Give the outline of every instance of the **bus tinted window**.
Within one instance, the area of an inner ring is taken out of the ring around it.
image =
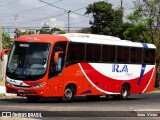
[[[131,63],[142,63],[142,48],[138,48],[132,47],[131,50],[131,56],[130,54],[131,58]]]
[[[155,54],[156,56],[155,51],[156,53],[155,49],[150,49],[150,63],[154,63],[153,64],[155,63],[155,56],[156,58]]]
[[[67,60],[75,60],[73,61],[80,60],[84,60],[85,54],[85,44],[81,43],[70,43],[69,45],[68,52],[68,56]]]
[[[115,60],[115,46],[111,46],[103,45],[102,50],[102,61],[105,62],[114,62]]]
[[[76,60],[77,56],[76,58],[76,50],[77,52],[76,47],[76,43],[70,43],[69,45],[68,52],[68,56],[67,60]]]
[[[85,58],[85,44],[81,43],[77,43],[77,54],[76,52],[77,56],[77,60],[79,61],[80,60],[84,60]]]
[[[101,60],[101,45],[94,45],[94,61],[96,61],[96,62]]]
[[[93,44],[86,44],[86,60],[89,61],[93,61],[94,53],[94,49]]]
[[[129,62],[129,47],[125,47],[119,46],[117,48],[117,62]]]
[[[103,45],[102,50],[102,61],[104,62],[108,62],[109,51],[107,50],[109,49],[108,46]]]
[[[143,62],[146,63],[152,63],[152,65],[155,61],[155,50],[153,49],[144,49],[143,52]]]

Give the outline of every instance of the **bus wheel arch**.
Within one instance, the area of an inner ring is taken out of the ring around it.
[[[72,83],[68,84],[67,84],[64,90],[64,93],[62,97],[62,101],[67,102],[72,102],[75,96],[77,89],[77,88],[76,84]]]
[[[120,91],[120,94],[116,95],[113,95],[114,100],[115,99],[119,99],[123,100],[127,99],[130,94],[130,87],[131,87],[129,83],[127,82],[125,83],[123,83]]]

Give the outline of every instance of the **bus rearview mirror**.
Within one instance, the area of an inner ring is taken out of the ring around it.
[[[4,61],[4,54],[5,54],[11,50],[12,49],[5,49],[1,51],[0,56],[1,61]]]
[[[58,64],[59,55],[64,53],[62,52],[64,51],[57,51],[59,52],[55,52],[54,59],[54,64]]]

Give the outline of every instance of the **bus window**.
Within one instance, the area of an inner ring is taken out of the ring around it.
[[[142,48],[136,48],[136,63],[142,63]]]
[[[101,60],[101,45],[94,45],[94,61],[96,62]]]
[[[143,52],[143,62],[145,63],[149,63],[149,49],[144,49]]]
[[[155,49],[150,49],[150,57],[149,62],[153,64],[155,63]]]
[[[76,54],[77,52],[76,47],[77,49],[76,44],[77,43],[70,43],[68,49],[67,61],[72,60],[76,60],[77,59]]]
[[[93,61],[94,53],[94,52],[93,49],[94,51],[93,47],[94,49],[93,44],[86,44],[86,61]]]
[[[68,51],[67,58],[67,62],[72,61],[76,62],[77,61],[83,61],[85,58],[85,44],[83,43],[69,43]]]
[[[102,61],[107,62],[114,62],[115,60],[115,46],[111,46],[103,45],[102,48]]]
[[[132,47],[131,50],[131,63],[142,63],[142,48],[138,48]]]
[[[136,63],[136,48],[133,48],[132,46],[131,51],[131,61],[130,59],[131,63]]]
[[[108,58],[109,54],[108,46],[104,45],[102,47],[102,61],[104,62],[108,62]]]
[[[155,49],[144,49],[143,56],[143,62],[146,63],[154,64],[155,60]]]
[[[108,55],[108,61],[111,62],[115,62],[115,53],[116,55],[115,50],[115,46],[108,46],[108,53],[109,57]]]
[[[77,43],[77,51],[76,56],[77,54],[77,60],[79,61],[83,60],[82,61],[85,59],[85,44],[83,43]]]
[[[117,49],[117,62],[127,62],[125,63],[129,62],[129,47],[124,47],[118,46]]]

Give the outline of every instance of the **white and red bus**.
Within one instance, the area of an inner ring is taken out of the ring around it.
[[[138,94],[148,92],[154,90],[156,70],[155,57],[156,51],[156,47],[152,44],[132,42],[126,40],[122,40],[116,37],[100,35],[87,34],[71,33],[61,35],[28,35],[19,37],[18,39],[14,41],[13,46],[10,53],[6,70],[6,89],[7,93],[11,93],[26,97],[29,101],[36,101],[43,97],[56,97],[60,98],[64,101],[71,102],[75,96],[85,96],[89,98],[98,98],[103,95],[109,95],[113,96],[117,98],[125,99],[131,94]]]

